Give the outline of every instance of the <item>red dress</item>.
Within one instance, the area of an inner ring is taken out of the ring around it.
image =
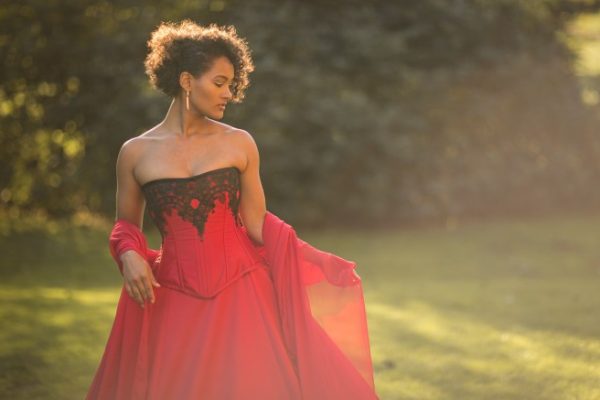
[[[249,238],[239,216],[240,186],[239,170],[234,167],[224,167],[186,178],[167,178],[150,181],[142,186],[149,214],[161,232],[162,243],[159,251],[148,249],[143,235],[135,225],[119,219],[111,233],[111,253],[122,270],[119,254],[128,249],[134,249],[147,258],[160,287],[154,287],[155,301],[142,308],[122,289],[113,325],[101,361],[85,399],[267,400],[365,400],[378,399],[374,387],[362,288],[354,263],[314,248],[297,237],[292,227],[268,211],[263,226],[263,246],[256,246]]]

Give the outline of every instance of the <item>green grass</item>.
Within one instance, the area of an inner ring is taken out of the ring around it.
[[[536,219],[471,222],[448,229],[432,227],[375,232],[298,232],[301,238],[316,246],[357,262],[359,275],[363,278],[377,390],[382,399],[495,399],[600,399],[600,214]],[[15,235],[0,242],[3,257],[0,267],[0,313],[3,323],[0,339],[0,398],[23,399],[81,399],[85,394],[98,364],[111,327],[122,279],[107,250],[107,228],[93,229],[72,226],[52,234],[31,234]],[[153,234],[149,241],[155,246],[159,239]]]

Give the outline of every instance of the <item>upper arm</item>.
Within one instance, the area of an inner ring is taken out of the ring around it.
[[[257,145],[253,137],[247,131],[240,131],[238,134],[238,139],[246,155],[246,165],[241,174],[241,184],[240,213],[244,224],[250,236],[257,242],[262,243],[262,230],[264,219],[266,212],[266,200],[260,176],[260,157]]]
[[[123,144],[119,152],[116,164],[116,176],[117,180],[116,199],[116,219],[124,219],[136,225],[141,229],[143,225],[143,216],[145,205],[145,201],[139,185],[134,175],[134,167],[138,157],[139,145],[135,139],[130,139]]]

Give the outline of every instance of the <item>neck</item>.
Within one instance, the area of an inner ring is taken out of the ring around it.
[[[176,136],[187,138],[194,136],[200,136],[209,134],[209,127],[211,123],[210,119],[204,115],[199,113],[190,107],[190,110],[186,110],[185,105],[185,101],[180,96],[173,99],[165,117],[161,124],[163,127],[167,128],[169,132],[173,132]]]

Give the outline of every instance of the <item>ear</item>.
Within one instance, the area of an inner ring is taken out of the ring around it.
[[[189,72],[185,71],[182,71],[179,77],[179,83],[181,88],[185,91],[190,91],[191,89],[191,82],[192,76]]]

